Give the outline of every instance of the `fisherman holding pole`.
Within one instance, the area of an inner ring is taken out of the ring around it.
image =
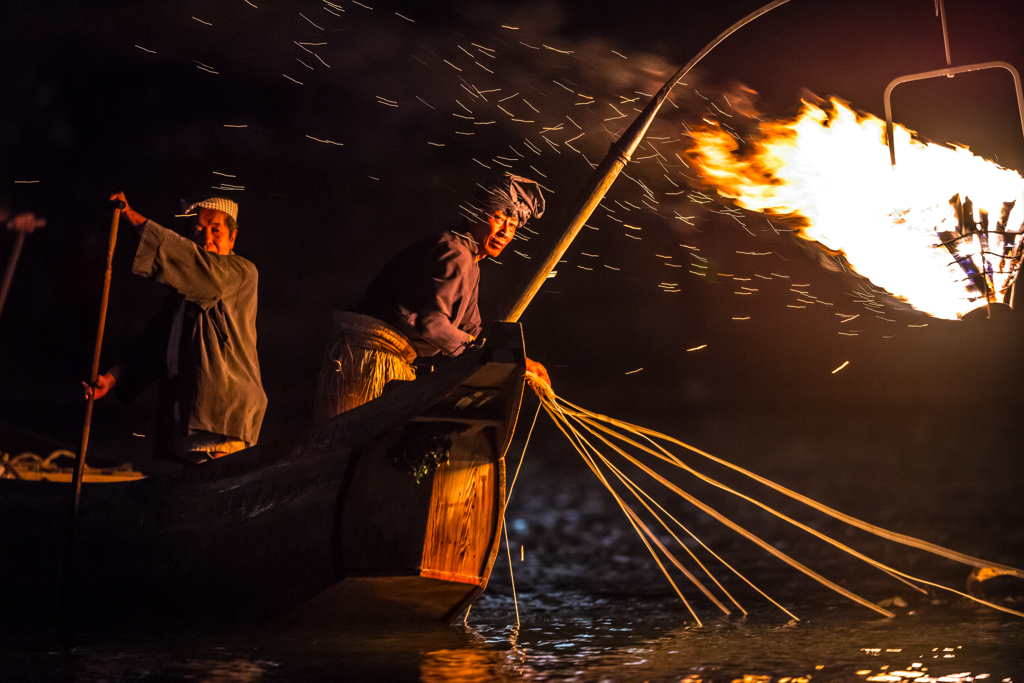
[[[324,420],[380,396],[387,380],[415,380],[414,360],[438,355],[457,356],[480,334],[482,327],[478,304],[480,273],[478,262],[488,256],[496,258],[514,238],[515,230],[532,217],[540,217],[546,206],[539,185],[534,181],[509,174],[482,187],[474,199],[460,205],[463,221],[459,228],[434,234],[408,247],[388,262],[368,287],[355,310],[335,313],[333,341],[320,377],[315,410],[317,420]],[[548,373],[542,364],[526,359],[527,370],[549,385]]]
[[[199,463],[243,449],[257,441],[267,402],[262,386],[256,347],[257,269],[251,262],[233,252],[237,233],[238,203],[217,196],[183,206],[185,214],[194,214],[189,239],[148,220],[129,206],[123,192],[110,197],[125,203],[122,213],[137,230],[140,240],[132,267],[133,273],[164,285],[173,290],[145,331],[130,345],[121,361],[86,388],[86,398],[92,393],[97,400],[116,387],[120,398],[130,401],[152,382],[159,380],[155,456]]]

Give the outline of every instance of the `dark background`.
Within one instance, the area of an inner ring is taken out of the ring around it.
[[[457,204],[481,181],[508,168],[549,188],[547,216],[526,226],[539,232],[554,224],[590,171],[648,95],[719,32],[759,6],[757,2],[594,3],[364,2],[200,2],[5,2],[0,10],[0,203],[14,211],[33,211],[47,218],[46,227],[28,237],[0,327],[0,450],[77,445],[82,413],[80,382],[89,374],[110,217],[108,194],[123,189],[135,210],[171,226],[180,199],[223,193],[240,201],[238,251],[260,267],[259,351],[269,403],[262,439],[305,426],[332,309],[351,305],[377,269],[397,250],[420,235],[455,225]],[[529,354],[547,365],[559,394],[582,405],[680,434],[698,422],[730,437],[750,419],[791,431],[882,414],[895,423],[941,425],[945,415],[973,416],[965,442],[1018,424],[1021,334],[1019,325],[941,321],[919,314],[855,277],[820,267],[818,257],[753,214],[724,215],[728,202],[703,203],[673,155],[686,149],[680,123],[737,113],[726,104],[741,84],[756,91],[763,117],[795,114],[803,91],[846,99],[858,110],[882,116],[883,88],[896,76],[945,67],[941,27],[931,0],[791,1],[727,39],[677,88],[645,143],[606,201],[626,223],[643,227],[638,241],[600,210],[523,318]],[[1012,169],[1024,170],[1024,144],[1011,78],[1000,70],[902,87],[894,97],[895,118],[933,141],[960,142]],[[948,0],[953,65],[996,60],[1024,66],[1024,8],[1020,2]],[[154,312],[165,292],[129,273],[136,240],[125,228],[117,248],[102,368],[106,369]],[[146,400],[128,409],[111,399],[98,403],[93,446],[99,454],[138,448],[152,415]],[[483,271],[484,310],[513,281],[535,242],[519,240]],[[715,273],[769,275],[756,296],[736,296],[734,282]],[[797,283],[832,306],[792,308]],[[709,261],[709,277],[691,275],[683,243]],[[885,304],[881,320],[862,306],[865,293]],[[1019,460],[1015,442],[999,438],[1002,459]],[[862,313],[856,322],[840,326],[839,313]],[[645,204],[640,182],[651,189],[659,204]],[[4,234],[0,251],[9,252],[14,235]],[[245,190],[211,190],[225,181]]]
[[[760,0],[499,3],[398,0],[337,0],[336,7],[306,0],[0,1],[0,208],[42,214],[48,225],[28,237],[0,324],[0,453],[78,448],[83,414],[81,387],[91,363],[111,211],[106,198],[121,189],[141,214],[173,227],[179,199],[222,193],[240,201],[238,251],[260,267],[259,352],[269,404],[262,440],[305,427],[332,309],[351,305],[378,268],[404,244],[455,223],[457,204],[490,175],[510,169],[548,187],[548,214],[526,227],[541,232],[554,224],[590,171],[649,94],[720,32],[759,6]],[[871,523],[1009,566],[1024,563],[1021,393],[1023,328],[1016,320],[939,321],[914,311],[768,225],[765,218],[704,197],[675,155],[686,149],[682,125],[742,116],[729,106],[742,85],[753,90],[763,119],[794,115],[805,92],[848,100],[856,110],[883,117],[883,91],[893,77],[945,67],[942,33],[932,0],[792,0],[725,40],[675,91],[639,152],[598,211],[522,319],[529,354],[547,365],[559,395],[587,408],[655,428]],[[856,670],[900,667],[947,646],[959,651],[931,673],[987,672],[996,680],[1020,678],[1020,621],[938,592],[924,597],[729,499],[710,499],[737,522],[872,601],[902,597],[897,619],[884,620],[827,592],[682,504],[672,508],[704,539],[805,621],[793,629],[757,597],[749,621],[723,620],[699,594],[693,604],[710,628],[692,630],[686,613],[614,502],[542,415],[507,511],[509,543],[464,631],[298,636],[271,630],[234,637],[181,628],[155,639],[142,631],[96,639],[65,653],[21,630],[3,636],[5,673],[17,680],[82,680],[138,677],[287,680],[440,680],[485,664],[484,680],[579,678],[580,669],[615,680],[734,680],[747,674],[863,680]],[[893,97],[895,118],[934,142],[958,142],[1018,172],[1024,171],[1024,142],[1012,80],[1001,70],[901,86]],[[947,0],[953,65],[999,60],[1024,68],[1024,4],[1016,0]],[[115,259],[102,369],[109,367],[155,311],[166,292],[129,272],[136,241],[124,222]],[[128,408],[112,398],[97,402],[89,457],[109,461],[145,453],[153,407],[151,394]],[[797,515],[876,558],[944,585],[963,588],[967,568]],[[482,263],[484,312],[514,281],[537,241],[516,240],[497,263]],[[759,278],[757,295],[736,295],[736,282],[720,273]],[[514,566],[523,630],[506,628],[515,621],[510,564]],[[693,251],[707,261],[709,276],[690,275]],[[511,476],[526,436],[522,429],[509,452]],[[801,306],[795,288],[834,305]],[[5,262],[15,236],[0,232],[0,259]],[[527,395],[520,423],[528,426],[537,402]],[[773,504],[781,502],[757,486],[742,489]],[[718,477],[722,471],[697,460],[695,467]],[[212,190],[226,181],[245,190]],[[1007,589],[1021,610],[1021,590]]]

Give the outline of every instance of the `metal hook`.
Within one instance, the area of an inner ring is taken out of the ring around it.
[[[948,35],[946,17],[944,9],[944,0],[936,0],[936,15],[941,17],[941,22],[944,41],[947,66],[951,66],[951,58]],[[953,78],[952,73],[948,77]]]

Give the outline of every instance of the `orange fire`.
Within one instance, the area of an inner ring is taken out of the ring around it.
[[[796,219],[801,226],[798,235],[841,253],[857,272],[918,309],[934,316],[953,319],[989,302],[1002,301],[1015,277],[1024,209],[1024,177],[975,155],[964,147],[946,147],[917,140],[914,133],[899,125],[895,129],[896,167],[891,167],[883,120],[858,113],[834,98],[824,108],[805,101],[796,119],[761,123],[755,135],[741,146],[736,137],[717,123],[706,120],[707,127],[692,130],[693,144],[688,153],[705,181],[743,208]]]

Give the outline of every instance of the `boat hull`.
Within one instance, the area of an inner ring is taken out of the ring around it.
[[[66,607],[75,614],[99,618],[138,611],[188,618],[264,619],[294,611],[290,618],[319,613],[319,619],[452,620],[485,588],[497,552],[505,492],[504,456],[516,424],[523,388],[524,353],[519,325],[503,324],[494,331],[490,340],[422,378],[389,388],[382,397],[286,439],[268,443],[168,475],[115,483],[83,484],[74,568],[69,578],[59,576],[70,486],[60,482],[0,480],[0,554],[4,555],[3,582],[20,588],[0,595],[1,612],[18,620],[51,618],[55,611],[57,586],[70,580]],[[394,453],[410,435],[427,427],[450,438],[449,460],[420,480],[394,466]]]

